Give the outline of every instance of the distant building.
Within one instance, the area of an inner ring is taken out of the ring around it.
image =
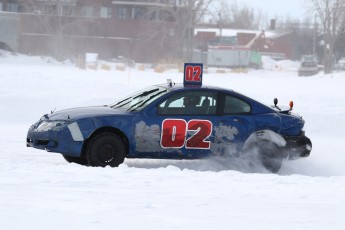
[[[205,47],[210,44],[213,44],[215,40],[219,45],[234,46],[242,46],[261,53],[276,59],[294,59],[294,49],[293,37],[292,33],[287,32],[283,33],[275,31],[244,30],[233,29],[205,28],[199,28],[195,30],[195,40],[200,47]]]
[[[206,49],[208,44],[213,42],[226,45],[240,45],[245,46],[262,31],[244,30],[233,30],[224,28],[196,29],[193,37],[191,28],[186,23],[184,17],[188,14],[186,10],[186,0],[0,0],[0,49],[8,49],[18,52],[36,55],[50,55],[62,58],[72,58],[87,52],[98,53],[101,58],[113,58],[121,56],[140,62],[153,62],[165,59],[182,59],[183,52],[188,50],[183,47],[191,47],[193,39],[195,47],[201,49]],[[287,33],[282,34],[275,31],[265,31],[264,36],[257,39],[249,48],[279,58],[292,58],[294,49],[292,42],[291,34]]]
[[[181,57],[183,46],[181,31],[177,22],[179,15],[183,14],[186,0],[65,0],[0,0],[0,48],[7,47],[13,51],[36,55],[53,55],[63,58],[74,57],[81,53],[92,52],[98,53],[103,58],[111,58],[122,56],[142,62],[152,62],[160,59],[177,58]]]

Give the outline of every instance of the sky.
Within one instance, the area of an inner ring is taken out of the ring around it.
[[[285,60],[277,62],[265,57],[263,69],[238,72],[217,73],[214,67],[203,75],[204,84],[230,88],[263,102],[273,104],[273,98],[278,97],[279,105],[288,105],[289,100],[294,100],[294,113],[299,113],[306,121],[304,130],[313,143],[313,150],[308,158],[285,162],[278,174],[271,174],[259,169],[259,173],[251,173],[252,161],[247,162],[228,158],[213,158],[202,160],[168,160],[128,159],[118,168],[87,167],[67,163],[60,154],[26,147],[26,136],[28,128],[44,114],[54,110],[91,105],[105,105],[134,91],[155,84],[164,83],[168,77],[177,83],[182,82],[183,76],[176,68],[159,74],[146,67],[143,72],[136,68],[120,71],[115,69],[115,63],[104,63],[112,66],[110,70],[77,69],[73,63],[58,63],[50,58],[18,55],[0,55],[0,230],[61,230],[77,229],[90,230],[103,229],[198,230],[218,229],[267,230],[273,229],[288,230],[343,230],[345,225],[345,151],[345,119],[345,95],[343,89],[345,82],[345,72],[339,72],[325,76],[321,73],[315,76],[302,78],[297,75],[298,63]]]
[[[286,18],[297,19],[303,20],[306,17],[310,17],[313,15],[312,10],[312,5],[311,0],[233,0],[230,2],[236,2],[240,6],[247,6],[254,9],[255,11],[258,10],[267,16],[267,20],[272,19]],[[223,0],[224,2],[229,2],[224,0]]]
[[[251,8],[258,9],[262,9],[263,13],[268,14],[270,18],[283,17],[289,17],[295,19],[300,19],[304,18],[308,15],[310,17],[312,13],[310,12],[312,7],[311,0],[241,0],[236,2],[240,5],[245,4]]]

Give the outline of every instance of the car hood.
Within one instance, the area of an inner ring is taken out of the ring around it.
[[[87,118],[92,118],[101,116],[118,115],[126,115],[130,114],[129,112],[125,110],[115,109],[112,108],[107,106],[95,106],[93,107],[84,107],[68,109],[55,112],[44,116],[46,119],[53,120],[61,120],[74,119],[72,120]]]

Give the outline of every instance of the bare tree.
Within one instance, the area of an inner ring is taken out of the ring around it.
[[[308,54],[312,54],[316,56],[321,57],[323,52],[319,52],[316,39],[317,33],[316,35],[317,27],[310,18],[305,18],[304,20],[294,19],[288,17],[284,19],[277,18],[279,22],[276,26],[276,30],[282,33],[290,33],[291,35],[290,39],[293,45],[291,50],[292,58],[296,60],[301,59],[301,56]]]
[[[44,30],[45,34],[52,36],[53,43],[51,48],[53,54],[58,60],[63,58],[63,56],[65,37],[74,34],[78,35],[78,33],[82,31],[75,31],[82,29],[78,25],[83,22],[92,21],[92,18],[88,17],[80,17],[82,12],[77,12],[76,8],[77,4],[77,0],[60,0],[48,1],[26,0],[28,1],[23,1],[22,5],[26,12],[33,13],[36,17],[40,25]]]
[[[327,74],[332,72],[334,61],[334,47],[336,39],[339,35],[338,31],[340,28],[345,18],[345,0],[312,0],[315,7],[316,12],[321,22],[323,30],[324,42],[324,73]]]
[[[209,5],[215,0],[195,0],[173,1],[164,0],[166,1],[156,1],[152,2],[151,7],[143,8],[142,15],[138,15],[138,19],[145,19],[140,23],[143,27],[147,26],[148,29],[136,34],[136,37],[129,41],[129,53],[134,56],[133,52],[142,52],[149,46],[155,45],[157,55],[158,59],[160,55],[163,57],[175,57],[182,58],[182,53],[184,61],[191,61],[193,52],[194,28],[206,13]],[[54,56],[61,58],[63,49],[71,38],[77,37],[89,33],[86,31],[78,31],[82,29],[95,31],[100,30],[104,31],[108,30],[103,25],[97,26],[92,26],[95,28],[87,28],[77,25],[95,25],[97,20],[93,23],[87,23],[93,20],[93,17],[80,17],[82,13],[79,8],[75,9],[76,3],[78,7],[78,0],[23,0],[26,4],[29,13],[36,12],[40,28],[48,35],[50,35],[55,42],[52,47],[54,50]],[[137,49],[132,48],[133,44],[136,45],[137,41],[147,44],[145,47],[139,45]],[[101,5],[96,1],[89,1],[96,5]],[[74,15],[65,14],[68,9]],[[156,26],[153,30],[154,24]]]
[[[236,29],[258,29],[260,25],[263,16],[261,12],[255,13],[254,9],[247,6],[239,7],[237,2],[231,2],[222,0],[224,1],[220,1],[218,7],[216,7],[216,13],[214,16],[214,20],[218,21],[218,26],[229,27]]]
[[[191,61],[193,57],[194,30],[196,26],[202,19],[208,11],[209,5],[215,0],[185,0],[185,6],[179,10],[175,14],[176,22],[176,26],[179,36],[181,43],[185,48],[185,58],[184,56],[185,61]]]
[[[166,26],[163,27],[164,23],[157,23],[155,30],[149,29],[137,34],[137,39],[139,40],[148,46],[154,45],[157,50],[160,50],[166,52],[160,56],[167,58],[177,59],[185,61],[192,61],[194,38],[194,29],[196,26],[203,18],[208,11],[208,6],[215,0],[186,0],[184,1],[166,1],[170,3],[156,4],[156,6],[148,8],[141,17],[146,20],[151,20],[154,25],[156,20],[162,22],[167,22]],[[153,44],[152,41],[160,41]],[[138,48],[136,52],[142,52]],[[166,51],[167,45],[169,49]]]

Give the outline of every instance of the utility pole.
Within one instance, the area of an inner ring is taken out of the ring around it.
[[[313,56],[316,57],[316,41],[317,27],[318,27],[317,24],[316,20],[317,16],[315,13],[314,23],[314,27],[313,40]]]
[[[219,17],[219,22],[220,36],[219,42],[221,43],[222,41],[222,16],[221,12],[218,13]]]

